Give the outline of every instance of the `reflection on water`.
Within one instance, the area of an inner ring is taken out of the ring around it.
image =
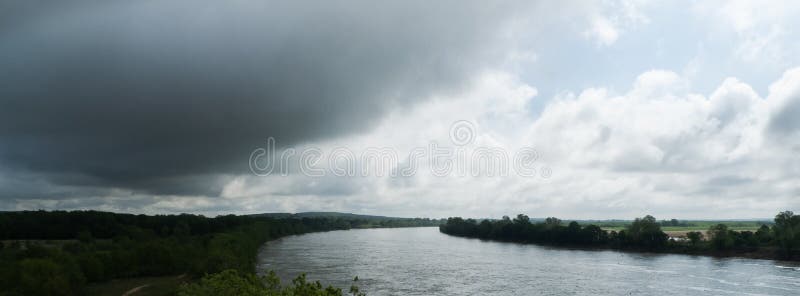
[[[800,295],[800,267],[797,263],[733,258],[715,258],[699,256],[628,253],[609,251],[568,250],[531,245],[493,242],[449,236],[439,233],[437,228],[401,228],[397,229],[371,229],[327,232],[288,237],[267,243],[259,254],[259,271],[275,270],[285,281],[305,271],[310,279],[347,289],[353,276],[358,276],[360,287],[370,295],[642,295]]]

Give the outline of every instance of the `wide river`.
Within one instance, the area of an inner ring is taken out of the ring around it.
[[[285,280],[306,271],[309,279],[347,289],[355,275],[359,277],[358,285],[369,295],[800,295],[800,263],[732,258],[716,258],[700,256],[629,253],[625,252],[574,250],[510,243],[502,243],[455,237],[439,233],[438,228],[422,228],[368,229],[316,233],[287,237],[267,243],[260,251],[258,268],[260,272],[273,269]]]

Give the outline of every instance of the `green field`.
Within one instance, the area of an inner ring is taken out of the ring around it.
[[[755,231],[762,225],[770,225],[773,223],[762,221],[730,221],[726,220],[720,221],[715,221],[703,220],[701,221],[681,221],[682,225],[684,223],[687,225],[681,226],[662,226],[661,229],[667,233],[697,231],[704,232],[714,225],[721,224],[727,225],[730,230],[739,231]],[[619,231],[624,229],[632,222],[626,221],[615,221],[611,222],[595,222],[595,224],[608,231]]]

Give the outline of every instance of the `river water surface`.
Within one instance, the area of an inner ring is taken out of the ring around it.
[[[324,232],[287,237],[267,243],[260,251],[258,268],[260,272],[275,270],[285,281],[305,271],[309,279],[347,289],[355,275],[359,277],[358,285],[369,295],[800,295],[800,264],[780,261],[677,255],[648,254],[605,251],[572,250],[539,246],[485,241],[451,236],[439,233],[438,228],[421,228],[370,229]]]

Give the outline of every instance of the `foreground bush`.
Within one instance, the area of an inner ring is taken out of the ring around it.
[[[240,273],[235,270],[226,270],[219,273],[205,276],[197,283],[184,284],[177,295],[184,296],[211,296],[230,295],[253,296],[338,296],[344,295],[341,289],[330,286],[324,287],[317,281],[311,283],[306,280],[305,274],[300,275],[292,281],[292,285],[285,287],[281,287],[280,279],[272,272],[265,276],[259,277],[249,273]],[[350,289],[350,294],[358,296],[366,295],[358,291],[360,290],[354,284]]]

